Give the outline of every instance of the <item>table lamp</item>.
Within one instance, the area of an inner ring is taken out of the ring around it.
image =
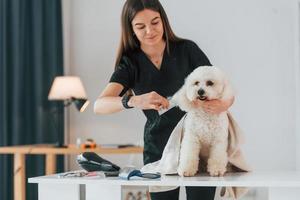
[[[62,101],[64,102],[64,106],[67,107],[74,103],[78,111],[83,112],[88,105],[89,103],[85,90],[81,81],[79,77],[75,76],[56,76],[54,80],[51,87],[48,97],[49,100],[57,100]],[[66,142],[69,143],[69,110],[67,110],[67,136],[65,133]],[[59,148],[64,146],[58,143]]]

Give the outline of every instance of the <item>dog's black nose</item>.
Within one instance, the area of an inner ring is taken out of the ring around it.
[[[200,89],[199,88],[198,93],[199,96],[203,96],[205,93],[206,92],[202,89]]]

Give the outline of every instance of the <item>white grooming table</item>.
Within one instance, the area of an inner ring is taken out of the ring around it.
[[[110,200],[121,200],[121,192],[123,186],[197,186],[201,187],[208,186],[236,186],[253,188],[262,187],[268,189],[268,200],[299,200],[300,196],[300,171],[256,171],[258,172],[240,173],[228,173],[223,177],[211,177],[205,174],[203,174],[193,177],[164,176],[159,179],[151,180],[121,180],[117,177],[104,178],[96,177],[81,177],[77,178],[73,177],[67,178],[59,178],[57,174],[39,177],[29,178],[29,183],[38,183],[39,200],[97,200],[101,199]]]

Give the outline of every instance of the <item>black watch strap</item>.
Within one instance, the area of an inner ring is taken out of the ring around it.
[[[122,97],[122,101],[121,99],[123,107],[127,109],[134,108],[130,106],[129,107],[128,103],[130,99],[132,96],[133,95],[126,95],[126,94]]]

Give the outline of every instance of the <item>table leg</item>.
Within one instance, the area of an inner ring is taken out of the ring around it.
[[[80,200],[80,185],[78,184],[66,184],[48,183],[39,183],[38,186],[38,199],[41,200]]]
[[[56,154],[46,154],[46,175],[55,174],[56,172]]]
[[[86,184],[86,192],[85,190],[86,196],[86,200],[98,200],[102,199],[109,200],[121,200],[121,194],[122,190],[121,189],[121,185],[112,185],[106,184],[108,185],[102,184]]]
[[[25,172],[25,154],[17,153],[15,154],[14,155],[14,200],[25,200],[26,191]]]
[[[299,200],[300,194],[300,188],[296,188],[280,187],[271,187],[273,188],[269,188],[269,200]]]

